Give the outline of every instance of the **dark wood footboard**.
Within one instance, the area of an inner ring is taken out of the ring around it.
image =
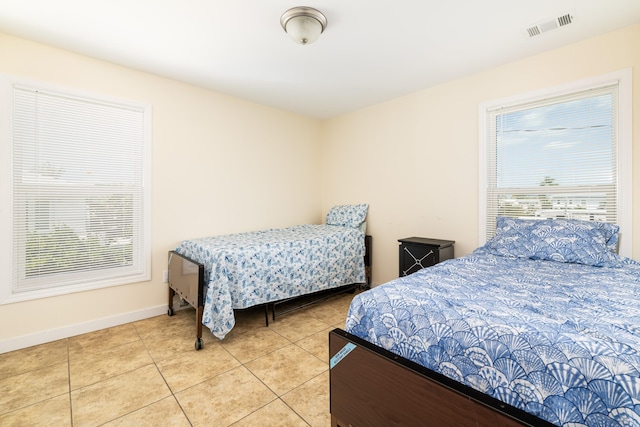
[[[552,424],[504,403],[373,345],[340,329],[329,332],[329,349],[331,361],[330,378],[330,404],[332,427],[366,426],[371,427],[409,426],[504,427],[539,426],[552,426]]]

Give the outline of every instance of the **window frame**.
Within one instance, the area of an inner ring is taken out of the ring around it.
[[[2,203],[0,207],[0,235],[3,241],[0,250],[0,305],[32,300],[146,281],[151,280],[151,140],[151,120],[152,110],[150,105],[134,101],[115,98],[101,94],[59,86],[44,82],[26,79],[0,73],[0,94],[3,100],[0,104],[0,142],[0,199]],[[143,133],[141,166],[142,172],[142,199],[140,215],[134,218],[134,221],[142,221],[141,229],[142,235],[138,242],[140,246],[140,270],[124,276],[104,279],[96,278],[95,269],[88,270],[85,278],[68,285],[14,292],[13,287],[14,264],[13,195],[13,109],[13,95],[14,87],[25,87],[70,97],[120,105],[141,110]]]
[[[478,246],[483,245],[487,240],[488,153],[490,152],[490,132],[488,124],[488,118],[490,111],[500,108],[507,108],[531,103],[542,100],[600,88],[614,84],[618,86],[617,123],[617,204],[618,223],[620,227],[619,254],[628,257],[632,257],[632,244],[633,236],[632,231],[632,129],[632,70],[628,68],[607,74],[522,94],[481,103],[479,107],[479,208]]]

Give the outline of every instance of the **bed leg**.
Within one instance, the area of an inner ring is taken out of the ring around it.
[[[169,286],[168,299],[168,313],[167,311],[168,316],[173,316],[174,312],[173,307],[173,302],[175,294],[175,290]]]
[[[197,308],[196,319],[196,335],[195,348],[196,350],[200,350],[203,346],[202,337],[202,326],[203,306],[198,306]]]
[[[265,326],[268,327],[269,325],[269,316],[268,307],[268,303],[266,303],[264,304],[265,314]]]
[[[367,290],[371,288],[372,274],[372,235],[365,235],[365,255],[364,259],[365,267],[365,282],[364,289]]]

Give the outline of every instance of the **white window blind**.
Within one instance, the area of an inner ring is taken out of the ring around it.
[[[630,194],[630,176],[619,167],[626,164],[620,153],[630,144],[629,138],[620,139],[621,123],[626,123],[620,116],[620,85],[618,80],[610,78],[606,84],[588,85],[556,95],[546,93],[541,97],[528,97],[523,101],[502,106],[498,103],[483,107],[484,120],[485,164],[480,166],[485,175],[482,210],[484,206],[481,243],[494,236],[497,216],[528,218],[562,218],[608,222],[626,226],[621,234],[631,229],[627,222],[631,215],[625,215],[631,203],[623,197]],[[627,137],[631,133],[625,129]]]
[[[90,288],[141,281],[149,278],[149,243],[147,166],[148,148],[148,110],[144,107],[59,93],[30,87],[14,85],[12,117],[12,295],[38,290],[60,288]]]
[[[488,169],[489,184],[487,195],[487,238],[494,234],[496,216],[504,216],[595,220],[615,223],[617,219],[616,197],[617,193],[616,148],[616,106],[617,86],[599,89],[493,111],[488,115],[490,133],[492,141]]]

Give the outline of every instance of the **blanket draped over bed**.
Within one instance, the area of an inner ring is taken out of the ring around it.
[[[614,267],[497,256],[480,247],[472,254],[428,268],[357,295],[353,300],[346,323],[346,331],[392,352],[560,426],[640,426],[640,264],[628,259]]]
[[[203,318],[203,324],[208,327],[215,336],[221,339],[232,329],[235,323],[233,309],[241,309],[350,284],[365,282],[364,251],[364,232],[356,228],[333,225],[301,225],[290,227],[183,241],[175,251],[205,265],[206,291]]]

